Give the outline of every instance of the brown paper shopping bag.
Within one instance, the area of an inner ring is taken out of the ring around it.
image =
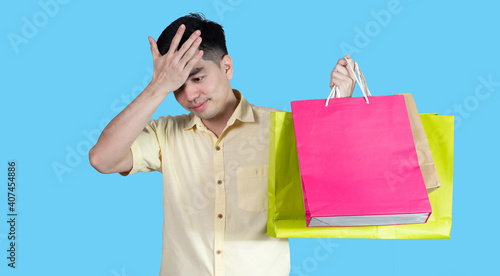
[[[427,191],[429,193],[437,189],[441,186],[439,180],[438,174],[435,165],[431,152],[427,137],[412,94],[408,93],[404,93],[403,96],[404,96],[411,128],[415,145],[418,161],[424,180]],[[404,160],[401,163],[401,169],[405,168]],[[414,156],[408,158],[415,158]]]

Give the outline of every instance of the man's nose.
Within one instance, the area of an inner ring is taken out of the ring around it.
[[[184,92],[187,100],[190,102],[195,101],[198,97],[199,99],[200,94],[199,90],[197,87],[190,85],[186,85],[184,88]]]

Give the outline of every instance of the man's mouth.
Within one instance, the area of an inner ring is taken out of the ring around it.
[[[208,100],[206,101],[201,104],[197,106],[194,106],[192,107],[194,111],[198,112],[202,111],[205,107],[208,101]]]

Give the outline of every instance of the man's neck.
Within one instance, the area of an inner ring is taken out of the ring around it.
[[[214,118],[210,120],[206,120],[202,119],[202,121],[207,128],[211,131],[218,137],[222,134],[227,125],[228,120],[230,119],[239,103],[239,99],[236,98],[236,97],[234,93],[230,94],[230,98],[228,101],[223,113],[218,118]]]

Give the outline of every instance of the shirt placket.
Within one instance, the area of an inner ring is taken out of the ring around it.
[[[224,149],[223,140],[218,139],[214,146],[214,156],[215,174],[214,185],[216,186],[215,193],[215,203],[214,224],[215,228],[214,235],[214,268],[216,276],[221,276],[225,275],[225,264],[224,260],[225,252],[224,245],[226,226],[226,196],[225,181],[224,158]]]

